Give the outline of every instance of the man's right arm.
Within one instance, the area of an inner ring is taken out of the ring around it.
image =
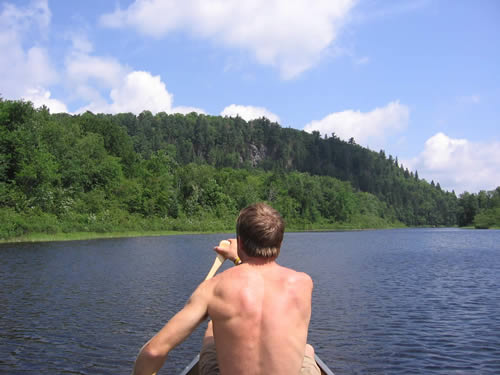
[[[188,301],[185,307],[180,311],[147,343],[142,348],[136,360],[133,372],[133,375],[150,375],[156,373],[162,366],[169,352],[189,336],[200,323],[207,317],[208,307],[208,301],[211,285],[211,279],[202,283],[195,291]]]

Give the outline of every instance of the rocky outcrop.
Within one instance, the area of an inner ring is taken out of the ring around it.
[[[261,161],[265,159],[267,153],[267,149],[264,145],[260,145],[260,148],[253,144],[249,144],[249,151],[250,162],[253,167],[256,167]]]

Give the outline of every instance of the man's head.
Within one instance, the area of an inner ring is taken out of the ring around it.
[[[237,221],[236,230],[238,238],[241,242],[245,254],[251,257],[271,258],[279,255],[281,244],[283,239],[284,229],[285,226],[282,218],[278,211],[263,203],[258,203],[247,207],[241,211]]]

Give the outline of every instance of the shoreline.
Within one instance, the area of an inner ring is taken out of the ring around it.
[[[224,231],[182,231],[167,230],[163,231],[134,231],[112,232],[84,232],[56,233],[52,234],[42,233],[32,233],[17,237],[6,239],[0,239],[0,244],[20,243],[55,242],[101,239],[130,238],[139,237],[154,237],[161,236],[211,234],[227,233]],[[339,225],[339,226],[327,228],[322,227],[314,228],[301,229],[293,227],[286,231],[287,233],[314,232],[354,231],[395,229],[410,228],[405,226],[390,226],[366,228],[346,225]],[[228,232],[234,232],[234,228],[226,230]]]
[[[23,236],[6,239],[0,239],[0,244],[21,243],[55,242],[88,240],[99,239],[131,238],[164,236],[185,235],[220,234],[234,232],[234,228],[223,231],[177,231],[173,230],[157,231],[134,231],[112,232],[78,232],[47,234],[48,233],[31,233]],[[293,227],[286,231],[289,233],[314,232],[332,232],[355,231],[377,230],[398,229],[406,229],[433,228],[435,227],[422,226],[411,227],[398,225],[391,225],[379,227],[357,227],[354,225],[339,225],[327,228],[323,227],[301,229]],[[436,227],[437,228],[449,228],[483,230],[487,229],[477,229],[473,227]],[[500,227],[496,228],[489,228],[489,229],[500,230]]]
[[[177,231],[176,231],[169,230],[167,231],[136,231],[114,232],[82,232],[60,233],[51,234],[41,233],[33,233],[18,237],[7,239],[1,239],[0,244],[17,243],[55,242],[88,240],[99,239],[131,238],[138,237],[152,237],[159,236],[182,235],[207,234],[216,232]]]

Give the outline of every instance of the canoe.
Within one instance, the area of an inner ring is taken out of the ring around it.
[[[181,375],[199,375],[198,369],[199,355],[199,353],[180,374]],[[334,375],[334,374],[323,361],[319,358],[317,354],[315,354],[315,359],[317,364],[321,371],[321,375]]]

